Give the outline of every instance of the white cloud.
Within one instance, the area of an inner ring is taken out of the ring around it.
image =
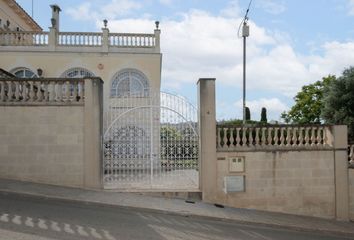
[[[184,14],[177,20],[167,18],[161,20],[161,49],[163,54],[162,85],[165,88],[179,89],[188,84],[194,85],[197,79],[201,77],[216,77],[218,84],[228,87],[242,89],[242,39],[237,38],[237,29],[242,18],[234,11],[228,15],[224,10],[217,16],[204,11],[192,10]],[[266,30],[250,20],[250,36],[247,40],[247,89],[260,92],[264,91],[273,92],[275,98],[267,99],[260,99],[255,103],[262,104],[272,102],[275,106],[269,106],[269,114],[273,119],[277,119],[281,112],[287,109],[287,106],[275,100],[285,95],[291,99],[302,86],[320,79],[329,74],[340,74],[344,68],[354,64],[354,42],[329,42],[317,47],[320,54],[301,55],[297,53],[292,46],[292,41],[287,33]],[[109,21],[110,32],[153,32],[155,20],[146,15],[139,18],[114,19]],[[79,9],[83,17],[99,15],[101,10],[94,11],[89,3],[81,5]],[[231,105],[218,103],[220,107],[219,117],[226,118],[227,112],[221,109]],[[99,29],[102,25],[101,19],[97,18],[96,23]],[[128,9],[137,9],[139,5],[128,5]],[[238,1],[232,2],[237,10]],[[232,97],[235,102],[241,95]],[[257,108],[257,117],[261,108]]]
[[[106,4],[102,4],[98,7],[94,5],[89,2],[85,2],[78,6],[70,8],[66,11],[69,16],[76,20],[87,21],[87,20],[102,21],[102,19],[115,19],[119,17],[126,16],[130,14],[135,10],[139,9],[142,7],[141,3],[135,0],[112,0]]]
[[[335,42],[330,42],[326,43],[321,47],[324,52],[323,56],[310,56],[305,60],[309,62],[309,72],[313,74],[318,76],[322,76],[332,74],[340,75],[344,69],[348,67],[354,63],[354,42],[348,42],[342,43],[334,41]]]
[[[108,25],[110,32],[116,32],[135,33],[151,33],[155,27],[155,24],[153,20],[146,19],[142,18],[126,18],[122,20],[113,20],[109,21]],[[101,27],[101,21],[98,20],[96,23],[97,27]]]
[[[254,120],[260,120],[262,107],[265,107],[267,110],[267,115],[268,121],[273,120],[279,120],[280,113],[284,111],[289,109],[289,107],[283,103],[280,99],[276,98],[261,98],[256,100],[246,101],[246,106],[249,107],[251,114],[251,119]],[[233,104],[238,109],[242,109],[242,100],[239,100]],[[242,119],[242,110],[239,115],[238,118]]]
[[[242,40],[237,38],[237,27],[242,18],[231,18],[212,15],[206,12],[194,10],[184,14],[180,20],[174,20],[166,19],[161,21],[161,46],[163,54],[163,85],[175,89],[187,83],[195,83],[199,77],[216,77],[219,84],[234,87],[242,87]],[[247,88],[251,90],[260,90],[271,91],[281,95],[293,97],[302,86],[329,74],[342,72],[344,66],[348,66],[354,62],[354,43],[340,43],[336,42],[328,43],[319,47],[325,54],[321,55],[302,56],[296,53],[291,44],[288,35],[277,32],[268,32],[251,21],[251,35],[247,40]],[[154,21],[150,19],[123,19],[111,21],[109,25],[112,32],[152,32],[154,25]]]
[[[106,18],[111,19],[113,19],[117,17],[126,16],[130,14],[133,11],[141,8],[141,3],[131,0],[111,0],[111,2],[102,6],[100,9],[101,14]]]
[[[92,19],[93,15],[97,15],[96,14],[92,12],[91,5],[91,3],[87,2],[86,2],[75,8],[70,8],[67,10],[66,11],[74,20],[78,20],[85,21]]]
[[[271,14],[277,15],[282,13],[287,10],[286,9],[286,8],[283,1],[267,0],[257,0],[256,2],[256,6],[259,8],[261,8],[265,11]]]

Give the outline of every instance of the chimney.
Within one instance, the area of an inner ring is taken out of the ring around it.
[[[59,13],[61,10],[59,6],[55,4],[54,5],[50,5],[50,6],[52,9],[52,19],[51,17],[52,28],[53,28],[57,31],[59,31]]]

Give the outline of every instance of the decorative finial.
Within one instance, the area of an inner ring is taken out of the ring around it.
[[[104,26],[104,28],[108,28],[107,27],[108,20],[106,19],[103,20]]]
[[[159,27],[159,21],[155,21],[156,28],[158,31]]]

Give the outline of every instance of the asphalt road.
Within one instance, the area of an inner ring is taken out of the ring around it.
[[[208,240],[227,240],[231,239],[248,240],[292,239],[300,240],[304,239],[313,240],[328,240],[351,239],[345,237],[313,232],[305,232],[254,225],[249,225],[198,218],[194,218],[133,210],[93,205],[88,205],[63,201],[43,199],[32,197],[0,194],[0,239],[13,240],[27,240],[70,239],[131,240],[148,239],[161,240],[165,239]]]

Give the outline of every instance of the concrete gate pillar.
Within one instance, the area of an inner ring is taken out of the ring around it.
[[[217,182],[216,147],[216,118],[215,95],[215,78],[202,78],[197,81],[198,89],[198,104],[199,110],[198,114],[199,128],[199,176],[199,185],[202,192],[202,201],[214,203],[216,198]]]
[[[332,127],[332,134],[329,135],[329,139],[334,149],[335,188],[335,215],[337,220],[345,221],[349,221],[349,179],[348,158],[348,154],[347,125],[336,125]]]
[[[84,187],[97,189],[102,188],[102,139],[103,105],[103,81],[99,78],[84,78],[85,86],[84,121]]]

